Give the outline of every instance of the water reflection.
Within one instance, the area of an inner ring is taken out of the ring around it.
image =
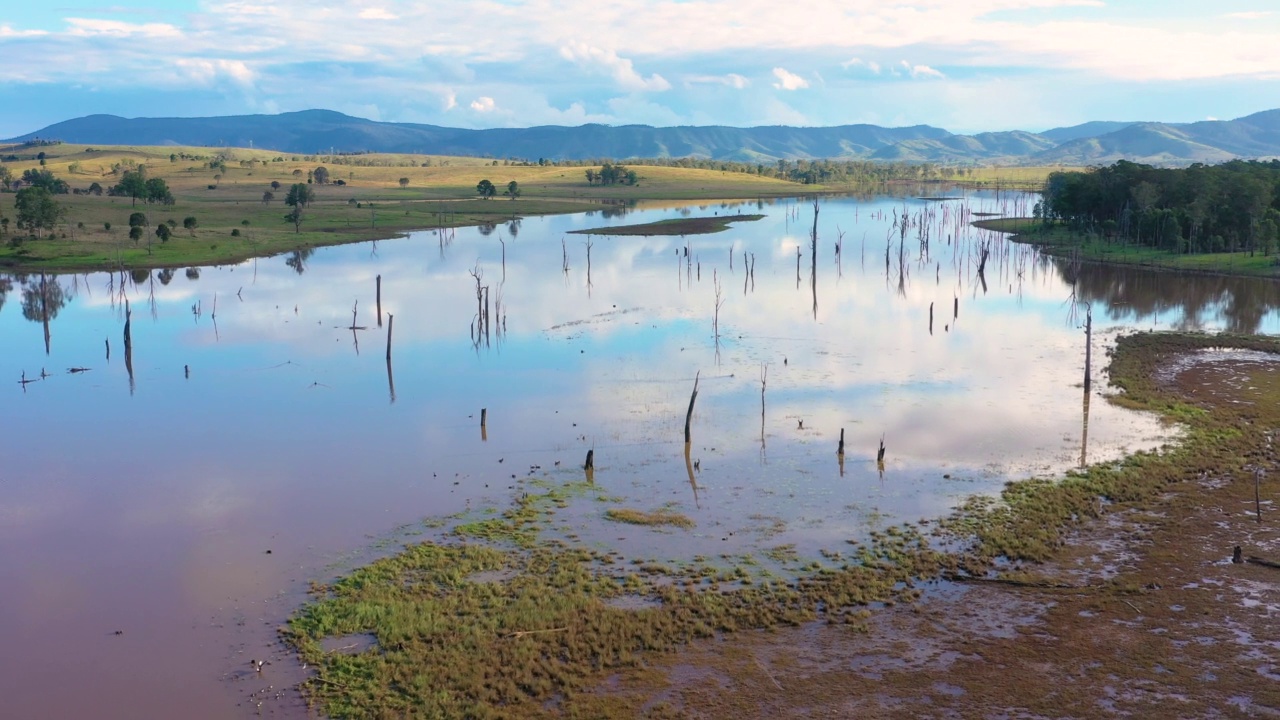
[[[607,494],[644,510],[669,504],[697,521],[695,531],[665,534],[610,525],[596,501],[565,508],[565,522],[587,540],[623,544],[626,555],[717,556],[790,542],[806,553],[864,535],[873,525],[940,514],[968,493],[997,491],[1007,478],[1058,470],[1162,441],[1159,425],[1085,396],[1081,417],[1082,334],[1068,316],[1072,289],[1059,265],[967,225],[975,212],[1017,212],[1026,198],[974,194],[946,203],[894,197],[706,203],[704,209],[667,203],[606,206],[589,215],[513,220],[493,229],[432,230],[377,244],[308,250],[230,267],[147,272],[12,278],[0,282],[0,379],[37,378],[42,368],[91,367],[123,332],[124,358],[75,375],[58,372],[26,389],[4,382],[4,401],[25,419],[0,433],[0,543],[29,550],[0,556],[0,587],[12,589],[0,613],[0,641],[28,656],[0,655],[0,675],[11,682],[5,700],[17,715],[90,716],[104,703],[145,716],[192,716],[190,698],[235,693],[216,681],[231,666],[226,632],[245,645],[272,643],[274,628],[313,578],[328,576],[330,563],[402,523],[509,502],[537,479],[553,483],[591,478]],[[1250,282],[1084,267],[1075,276],[1076,300],[1094,304],[1097,343],[1134,324],[1274,330],[1275,292]],[[589,237],[571,252],[563,239],[572,229],[755,209],[767,217],[698,238]],[[55,674],[65,691],[50,700],[41,680],[72,656],[111,670],[110,698],[94,692],[104,675]],[[136,642],[83,648],[86,638],[122,624]],[[695,376],[701,380],[689,443],[681,433]],[[157,665],[187,697],[152,693]],[[478,409],[492,410],[494,428],[474,432]],[[386,310],[386,353],[373,320]],[[208,717],[236,712],[214,699]],[[21,310],[2,299],[21,288]]]
[[[1275,279],[1234,277],[1146,270],[1134,267],[1089,265],[1079,272],[1075,287],[1079,299],[1105,309],[1108,319],[1121,322],[1147,322],[1186,331],[1223,330],[1234,333],[1274,332],[1274,327],[1263,323],[1269,319],[1273,320],[1280,303],[1280,284]],[[1069,271],[1069,261],[1056,259],[1052,262],[1065,276]]]

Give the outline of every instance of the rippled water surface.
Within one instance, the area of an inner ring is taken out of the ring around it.
[[[1273,283],[1065,266],[966,225],[973,212],[1027,213],[1028,197],[970,194],[960,199],[832,198],[821,201],[814,252],[812,204],[791,201],[650,208],[523,220],[519,223],[302,252],[224,268],[8,279],[0,308],[0,644],[0,693],[13,717],[228,717],[306,714],[290,693],[275,697],[299,675],[274,643],[274,631],[304,597],[306,586],[411,537],[425,517],[505,506],[529,478],[580,480],[585,453],[595,450],[595,482],[627,508],[677,510],[697,522],[694,530],[653,530],[608,523],[599,502],[574,504],[560,518],[576,535],[641,557],[741,554],[790,543],[804,556],[895,522],[939,516],[968,494],[996,492],[1007,479],[1053,472],[1165,441],[1158,422],[1103,403],[1105,346],[1121,330],[1178,327],[1275,332],[1277,296]],[[765,213],[720,234],[684,238],[577,236],[571,230],[691,215]],[[1084,302],[1093,312],[1095,398],[1083,402]],[[688,465],[684,456],[683,424],[695,377],[699,378]],[[477,277],[487,291],[488,329],[478,320]],[[127,299],[132,340],[128,363],[123,340]],[[394,314],[393,361],[386,363],[387,334]],[[883,471],[874,460],[882,437],[887,450]],[[977,273],[984,242],[990,255],[982,278]],[[835,453],[842,430],[847,448],[842,466]],[[263,657],[272,662],[255,674],[247,663]]]

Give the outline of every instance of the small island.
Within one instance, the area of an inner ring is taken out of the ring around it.
[[[639,224],[571,231],[570,234],[608,235],[621,236],[679,236],[717,233],[729,229],[730,223],[761,220],[765,216],[761,214],[739,214],[734,215],[703,217],[677,218]]]

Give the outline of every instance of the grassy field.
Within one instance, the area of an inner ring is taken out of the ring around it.
[[[64,144],[37,148],[0,148],[0,152],[19,154],[23,159],[5,163],[15,177],[40,165],[33,155],[45,151],[45,167],[74,188],[86,189],[95,181],[105,188],[119,182],[118,170],[145,164],[148,176],[164,178],[176,200],[174,205],[132,203],[130,198],[64,194],[56,197],[67,211],[53,235],[14,244],[11,235],[0,242],[0,266],[15,272],[189,266],[227,263],[309,247],[383,238],[413,230],[502,223],[523,216],[578,212],[615,204],[647,200],[744,199],[785,196],[832,190],[737,173],[679,168],[642,167],[637,185],[594,186],[586,184],[584,167],[504,166],[478,158],[374,154],[342,158],[311,158],[250,149],[170,147],[94,147]],[[331,184],[312,184],[317,200],[306,209],[299,233],[283,217],[289,209],[282,203],[290,184],[307,181],[308,173],[321,165],[330,171]],[[511,179],[519,183],[519,198],[479,199],[474,188],[481,179],[490,179],[502,194]],[[136,244],[128,239],[128,217],[135,210],[148,214],[147,236]],[[171,220],[178,226],[167,244],[152,235],[157,224]],[[14,218],[14,194],[0,194],[0,215]],[[182,229],[186,216],[198,219],[195,231]],[[268,190],[276,197],[268,203],[262,198]],[[220,159],[226,168],[209,166]]]
[[[1078,233],[1060,225],[1045,229],[1033,218],[1000,218],[973,222],[976,227],[1014,234],[1013,240],[1040,246],[1050,254],[1063,257],[1076,257],[1083,261],[1128,265],[1169,270],[1269,277],[1280,276],[1280,256],[1237,252],[1185,254],[1132,244],[1090,233]]]
[[[958,180],[959,184],[981,188],[990,188],[1040,190],[1049,174],[1053,172],[1079,170],[1084,168],[1053,166],[1042,166],[1014,167],[994,166],[976,168],[967,176]]]

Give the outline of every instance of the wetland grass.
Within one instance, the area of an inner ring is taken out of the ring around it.
[[[628,508],[611,508],[604,513],[606,518],[613,521],[636,525],[649,526],[671,526],[688,529],[695,527],[695,522],[687,516],[673,511],[663,510],[649,512]]]
[[[944,577],[1001,579],[1010,592],[1076,592],[1090,607],[1145,608],[1145,575],[1073,584],[1070,590],[1040,575],[1040,564],[1061,556],[1069,537],[1101,514],[1136,510],[1158,500],[1195,510],[1195,500],[1166,500],[1208,474],[1241,479],[1238,495],[1252,499],[1255,478],[1247,467],[1267,454],[1266,430],[1280,423],[1280,381],[1261,371],[1244,384],[1247,403],[1195,381],[1177,389],[1161,379],[1162,368],[1187,355],[1225,346],[1280,354],[1278,341],[1252,337],[1146,334],[1122,337],[1111,359],[1111,381],[1123,390],[1114,402],[1157,413],[1185,428],[1178,444],[1056,477],[1010,482],[998,498],[976,496],[925,533],[916,525],[891,526],[842,553],[824,552],[820,559],[801,558],[789,544],[762,551],[760,557],[784,566],[785,577],[773,574],[753,558],[727,558],[728,568],[701,561],[679,566],[640,560],[621,565],[613,552],[545,536],[551,517],[575,495],[599,492],[585,483],[560,486],[548,481],[535,485],[545,491],[522,495],[507,511],[460,524],[436,541],[411,546],[327,586],[281,630],[303,660],[318,667],[304,689],[311,702],[332,717],[557,717],[642,716],[670,679],[651,670],[653,662],[700,641],[718,637],[716,655],[727,663],[741,643],[761,642],[762,634],[737,632],[844,624],[861,627],[880,609],[918,601],[920,583]],[[325,653],[323,638],[364,633],[377,638],[376,649],[353,655]],[[1147,550],[1176,564],[1181,549],[1176,545]],[[618,607],[610,602],[625,596],[645,599],[641,607]],[[613,677],[644,692],[609,692]],[[501,582],[472,582],[468,577],[503,572]],[[632,517],[633,510],[610,508],[609,518]]]

